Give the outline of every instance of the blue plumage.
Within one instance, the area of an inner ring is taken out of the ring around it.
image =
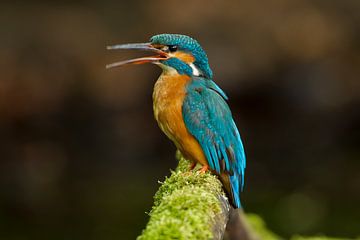
[[[185,124],[191,134],[197,139],[201,146],[208,161],[210,168],[219,174],[223,173],[227,173],[229,177],[230,187],[230,193],[236,207],[241,207],[240,198],[240,193],[244,184],[244,173],[246,165],[246,160],[243,145],[238,131],[229,108],[225,100],[226,96],[220,88],[211,80],[195,77],[193,77],[191,82],[187,85],[187,94],[183,103],[182,111]]]
[[[190,66],[182,61],[176,58],[171,58],[169,59],[164,61],[161,63],[172,68],[176,69],[179,74],[184,75],[182,74],[190,75],[192,74],[192,70]]]

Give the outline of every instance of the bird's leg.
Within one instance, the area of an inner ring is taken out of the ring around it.
[[[199,171],[200,173],[204,173],[209,170],[209,166],[208,165],[204,165]]]
[[[192,162],[190,166],[190,169],[189,170],[191,171],[196,167],[197,163],[196,162]]]

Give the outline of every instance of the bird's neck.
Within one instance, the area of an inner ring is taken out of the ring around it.
[[[168,65],[162,64],[160,64],[161,70],[162,68],[162,73],[159,78],[160,79],[164,77],[166,78],[171,77],[176,78],[180,75],[176,69]]]

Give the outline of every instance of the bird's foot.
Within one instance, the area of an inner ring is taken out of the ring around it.
[[[196,162],[192,162],[189,168],[190,172],[191,171],[196,167],[197,163]]]
[[[199,173],[203,173],[202,174],[209,170],[209,166],[208,165],[204,165],[199,171]]]

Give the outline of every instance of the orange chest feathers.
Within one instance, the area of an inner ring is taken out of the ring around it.
[[[199,162],[203,165],[207,165],[207,161],[203,152],[197,140],[188,131],[184,122],[182,111],[183,102],[186,95],[186,84],[190,81],[190,77],[182,75],[170,75],[162,74],[155,85],[153,95],[153,106],[155,119],[156,119],[161,130],[173,141],[176,146],[186,158],[195,162]]]
[[[180,148],[180,140],[188,134],[187,130],[184,123],[182,113],[182,106],[186,93],[186,86],[191,77],[184,75],[172,75],[162,74],[157,81],[154,87],[153,98],[153,104],[154,116],[163,132]]]

